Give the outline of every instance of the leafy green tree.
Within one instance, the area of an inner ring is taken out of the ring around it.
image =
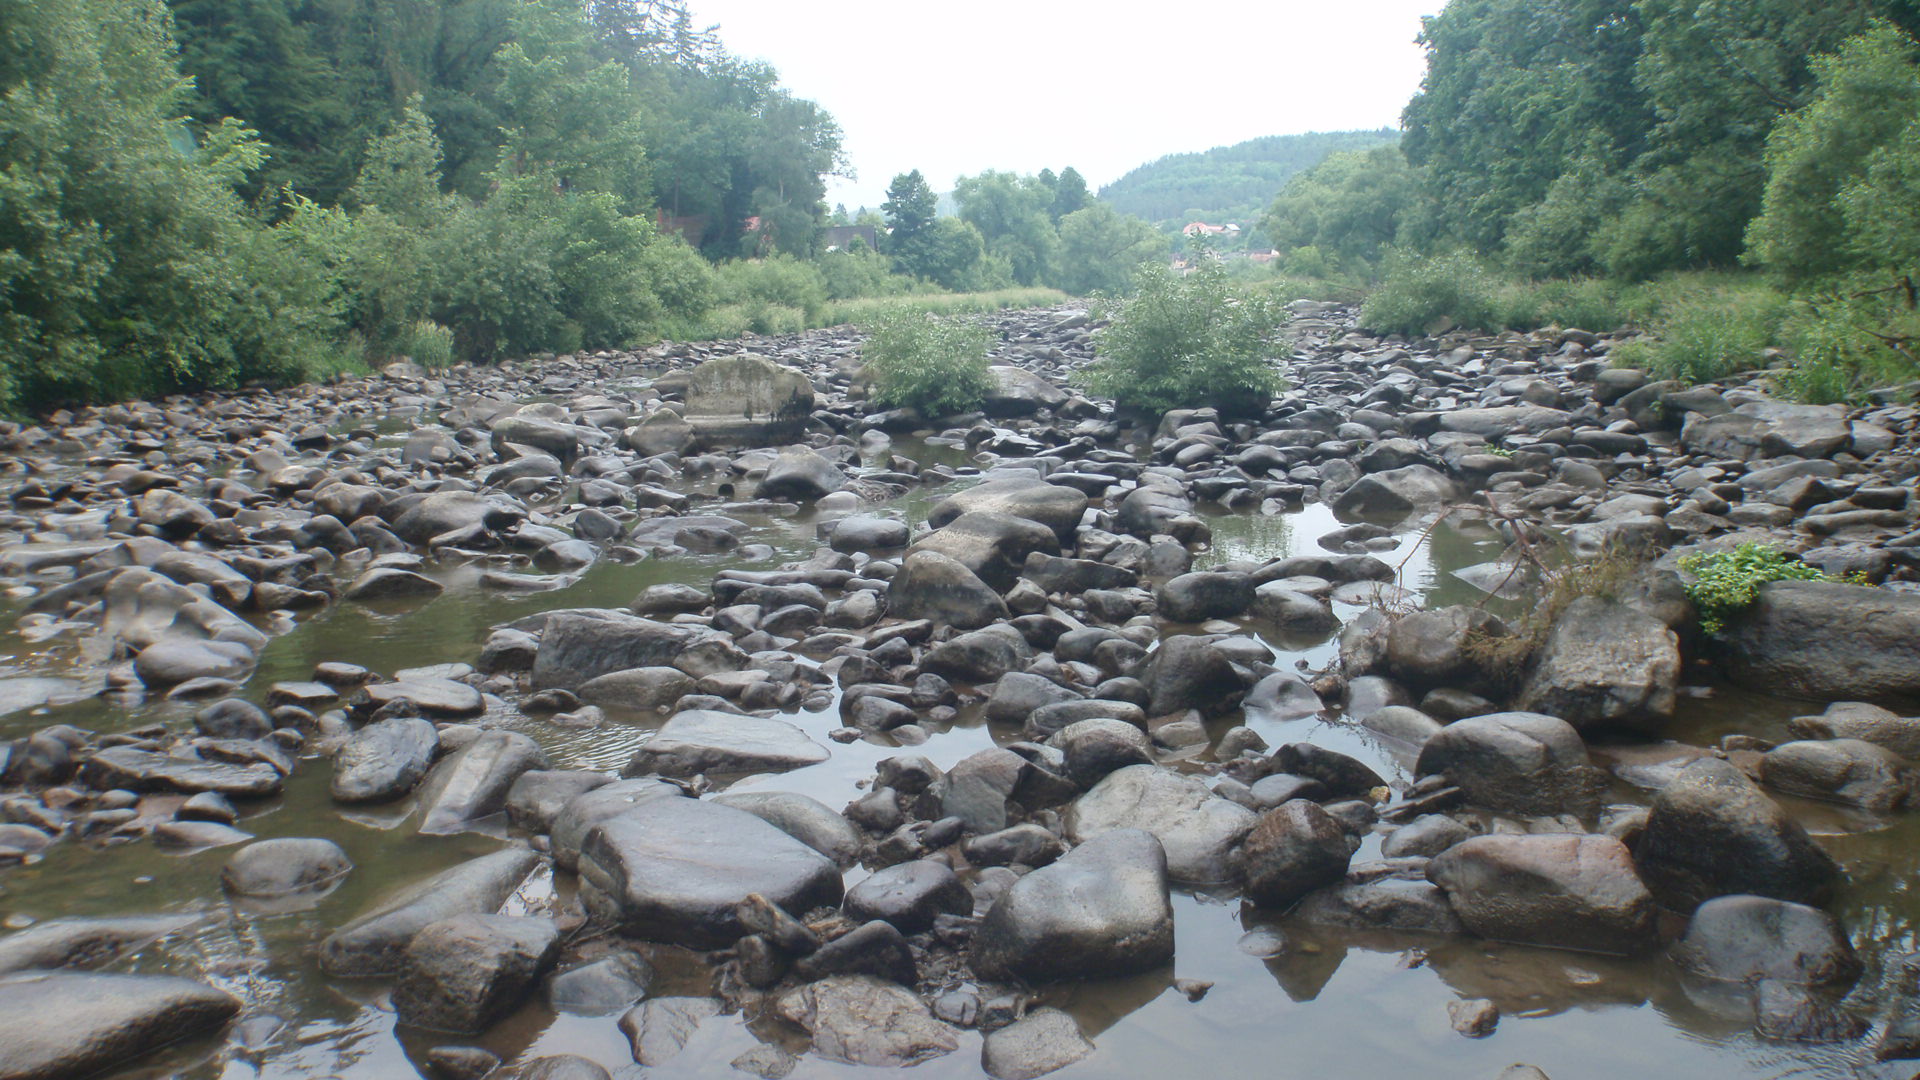
[[[1258,416],[1285,385],[1274,359],[1280,348],[1279,332],[1286,315],[1279,302],[1268,292],[1235,293],[1222,262],[1205,258],[1184,277],[1163,264],[1142,266],[1131,297],[1101,305],[1100,315],[1111,320],[1096,344],[1096,358],[1078,377],[1089,390],[1110,397],[1122,407],[1161,413],[1181,407],[1216,407],[1226,416]]]
[[[1418,180],[1397,145],[1387,145],[1364,151],[1337,153],[1288,182],[1264,217],[1261,227],[1277,250],[1284,252],[1310,246],[1340,262],[1373,263],[1398,236],[1403,220],[1419,197]]]
[[[1117,293],[1126,289],[1140,265],[1166,259],[1168,243],[1165,237],[1146,222],[1116,212],[1102,200],[1064,217],[1060,223],[1060,244],[1053,284],[1070,293],[1083,296],[1098,292]]]
[[[936,197],[920,171],[916,169],[906,173],[896,175],[887,190],[887,198],[882,205],[890,238],[895,246],[916,242],[931,226],[936,216]]]
[[[1091,200],[1092,196],[1084,179],[1072,166],[1064,168],[1055,183],[1047,185],[1052,191],[1053,196],[1049,211],[1051,219],[1057,224],[1067,216],[1086,207]]]
[[[1885,265],[1881,251],[1911,250],[1875,223],[1911,220],[1912,208],[1894,206],[1913,171],[1914,117],[1920,113],[1920,47],[1893,26],[1881,26],[1848,42],[1837,54],[1814,61],[1819,92],[1807,106],[1782,118],[1769,140],[1766,156],[1768,172],[1762,212],[1747,231],[1751,257],[1789,281],[1806,281],[1847,271],[1863,263]]]
[[[233,385],[246,379],[303,375],[325,362],[333,314],[325,278],[251,218],[230,186],[255,170],[265,155],[253,134],[236,123],[217,126],[199,149],[183,152],[178,116],[183,88],[172,62],[166,6],[156,0],[74,0],[53,5],[9,0],[0,19],[0,236],[0,407],[93,396],[115,397],[195,385]]]
[[[1005,172],[987,171],[976,176],[958,178],[954,193],[960,217],[978,229],[990,253],[1007,260],[1013,280],[1022,285],[1032,285],[1048,274],[1058,239],[1048,210],[1055,197],[1041,180]]]

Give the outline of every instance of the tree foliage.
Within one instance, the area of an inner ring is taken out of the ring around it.
[[[1099,196],[1117,211],[1163,225],[1179,226],[1193,220],[1251,223],[1292,177],[1309,169],[1335,153],[1364,150],[1394,141],[1396,135],[1389,129],[1370,131],[1316,133],[1264,137],[1201,152],[1168,155],[1136,168],[1101,189]]]

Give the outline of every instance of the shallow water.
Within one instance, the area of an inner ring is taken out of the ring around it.
[[[1185,892],[1175,897],[1177,957],[1171,969],[1129,979],[1046,988],[1037,998],[1071,1011],[1099,1051],[1059,1077],[1167,1077],[1207,1071],[1259,1077],[1366,1077],[1408,1070],[1435,1077],[1491,1077],[1516,1060],[1538,1065],[1555,1079],[1912,1075],[1912,1067],[1867,1065],[1860,1052],[1762,1044],[1712,994],[1687,986],[1660,957],[1630,960],[1420,935],[1345,935],[1304,930],[1228,899]],[[278,799],[244,806],[243,828],[258,836],[323,836],[342,844],[357,865],[343,886],[310,911],[270,915],[223,900],[217,876],[230,850],[171,856],[144,842],[103,849],[65,841],[36,864],[0,872],[0,917],[203,910],[209,919],[197,932],[138,957],[135,969],[195,972],[243,996],[249,1011],[289,1021],[259,1051],[235,1052],[212,1040],[178,1048],[117,1076],[378,1078],[413,1075],[422,1053],[446,1037],[395,1031],[380,982],[326,979],[311,963],[312,945],[389,890],[498,845],[485,835],[415,836],[405,805],[344,815],[328,800],[326,763],[309,760]],[[338,604],[272,641],[253,683],[306,679],[318,661],[352,661],[380,671],[471,661],[490,626],[548,608],[622,605],[651,583],[705,584],[723,567],[765,568],[810,556],[816,544],[813,516],[738,515],[751,526],[744,542],[770,545],[773,556],[751,563],[732,555],[597,564],[570,588],[528,596],[484,590],[476,567],[437,568],[448,591],[423,606],[388,608]],[[1920,823],[1878,821],[1831,807],[1793,803],[1855,878],[1834,908],[1871,964],[1857,997],[1870,1015],[1876,955],[1912,949]],[[735,1077],[730,1060],[766,1039],[801,1050],[792,1033],[737,1015],[710,1019],[673,1063],[645,1070],[633,1063],[612,1018],[557,1017],[535,1001],[476,1041],[508,1059],[564,1052],[595,1058],[618,1077]],[[1489,531],[1442,526],[1377,554],[1400,569],[1399,583],[1434,605],[1477,601],[1481,594],[1451,571],[1499,557],[1501,544]],[[801,791],[838,808],[858,795],[878,760],[902,751],[883,740],[831,744],[838,708],[787,715],[833,751],[828,762],[784,775],[749,778],[736,786]],[[1196,565],[1323,551],[1314,541],[1338,524],[1323,505],[1290,514],[1213,514],[1214,546]],[[1670,735],[1703,747],[1732,732],[1772,737],[1804,707],[1709,684],[1685,700]],[[619,768],[651,731],[646,723],[566,730],[523,718],[512,721],[544,745],[554,767]],[[1352,725],[1318,720],[1279,721],[1248,718],[1269,743],[1309,740],[1361,758],[1392,779],[1406,779],[1407,753]],[[97,700],[0,718],[0,738],[61,720],[108,733],[158,721],[187,722],[191,707],[159,701],[127,710]],[[945,767],[987,746],[1021,737],[966,713],[915,751]],[[1491,997],[1505,1014],[1494,1036],[1470,1041],[1450,1029],[1445,1004],[1460,997]],[[706,992],[701,968],[674,949],[653,950],[662,994]],[[1324,666],[1337,652],[1330,640],[1289,640],[1250,624],[1276,652],[1276,666]],[[964,1033],[959,1051],[915,1068],[916,1077],[980,1077],[978,1035]],[[0,672],[39,670],[46,648],[0,635]],[[961,481],[914,492],[891,506],[914,522]],[[535,911],[572,886],[565,876],[533,882],[515,902]],[[803,1056],[792,1077],[867,1076],[871,1071]],[[1174,976],[1214,984],[1198,1003],[1173,988]],[[962,463],[964,454],[918,446],[900,452]],[[1274,948],[1242,948],[1250,930],[1278,935]],[[1619,784],[1622,802],[1645,801],[1636,788]],[[0,607],[0,626],[18,614],[11,601]]]

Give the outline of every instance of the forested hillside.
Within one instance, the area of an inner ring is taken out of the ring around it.
[[[1135,168],[1099,191],[1100,197],[1118,211],[1167,226],[1195,221],[1253,223],[1285,182],[1336,152],[1365,149],[1395,140],[1395,132],[1385,128],[1377,130],[1269,136],[1199,152],[1169,155]]]
[[[1712,357],[1668,364],[1704,372],[1719,364],[1750,363],[1767,342],[1794,348],[1809,395],[1841,395],[1861,380],[1916,367],[1911,275],[1920,261],[1920,12],[1913,0],[1843,0],[1821,5],[1776,0],[1730,5],[1699,0],[1454,0],[1422,29],[1429,62],[1422,88],[1404,110],[1405,134],[1397,148],[1334,156],[1291,182],[1269,209],[1264,225],[1294,270],[1368,272],[1384,258],[1387,280],[1370,307],[1375,323],[1398,329],[1416,328],[1438,312],[1484,323],[1503,321],[1485,282],[1591,276],[1618,288],[1659,279],[1618,310],[1653,314]],[[1744,270],[1765,276],[1672,281],[1674,273]]]

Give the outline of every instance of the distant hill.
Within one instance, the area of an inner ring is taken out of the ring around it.
[[[1369,148],[1397,140],[1399,134],[1389,127],[1376,130],[1314,133],[1262,137],[1197,153],[1172,154],[1135,168],[1097,193],[1116,210],[1175,228],[1192,220],[1253,226],[1289,178],[1314,166],[1333,153]]]

